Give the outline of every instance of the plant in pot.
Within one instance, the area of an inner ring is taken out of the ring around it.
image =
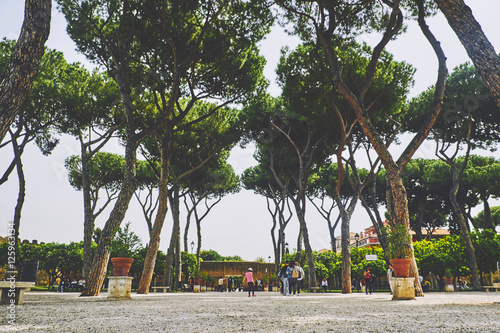
[[[387,236],[389,247],[390,261],[394,269],[394,275],[397,277],[409,277],[411,273],[409,273],[411,261],[411,237],[409,234],[407,225],[398,224],[394,224],[389,228]]]
[[[448,285],[452,285],[453,283],[453,277],[452,272],[450,268],[446,268],[444,272],[444,279],[446,284]]]
[[[270,282],[271,282],[273,286],[277,286],[278,284],[279,279],[277,275],[276,274],[272,274],[270,278]]]
[[[264,287],[264,288],[268,288],[269,282],[269,276],[264,276],[262,279],[262,280]]]
[[[206,272],[202,272],[201,275],[201,283],[199,283],[203,286],[206,286],[206,283],[209,281],[210,277],[208,273]]]

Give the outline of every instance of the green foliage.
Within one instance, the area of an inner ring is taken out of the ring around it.
[[[409,230],[407,226],[402,224],[395,224],[390,226],[387,235],[388,244],[389,248],[389,254],[391,259],[403,259],[411,257],[409,251],[409,245],[411,241],[411,238],[409,234]]]
[[[224,259],[219,253],[214,250],[210,249],[212,250],[204,250],[200,252],[200,258],[204,261],[225,261],[222,259]]]
[[[130,226],[131,222],[130,221],[125,224],[124,228],[118,228],[117,232],[114,238],[111,243],[111,257],[131,257],[135,251],[142,247],[141,240],[138,235],[131,231]]]
[[[118,191],[123,177],[123,171],[125,162],[123,156],[105,152],[98,152],[89,159],[88,166],[91,184],[89,185],[94,198],[98,198],[98,192],[102,189],[112,193]],[[81,191],[82,189],[82,172],[81,157],[74,155],[66,158],[65,164],[68,174],[69,182],[76,190]]]
[[[384,259],[384,254],[382,248],[379,246],[375,246],[373,247],[363,247],[357,248],[355,247],[351,249],[351,276],[358,278],[363,278],[363,274],[367,267],[369,267],[372,274],[380,277],[385,275],[387,271],[386,267],[386,263]],[[373,254],[377,255],[377,261],[366,261],[366,255],[373,255]]]
[[[449,269],[454,276],[465,275],[469,275],[469,271],[467,264],[465,249],[465,245],[461,236],[453,235],[438,240],[426,241],[422,241],[414,243],[414,250],[419,269],[420,275],[425,276],[431,272],[442,278],[445,274],[445,270]]]
[[[182,274],[186,277],[186,279],[190,277],[190,276],[195,277],[198,273],[198,268],[196,255],[188,252],[183,251],[182,253],[181,251],[182,270]]]
[[[500,261],[500,236],[492,230],[487,229],[482,231],[476,231],[471,233],[471,237],[475,250],[476,257],[478,269],[485,274],[497,271],[497,262]]]
[[[19,247],[19,262],[26,261],[31,261],[35,260],[39,261],[39,270],[45,270],[54,280],[56,276],[64,278],[69,278],[70,272],[74,272],[78,274],[81,270],[83,265],[83,242],[72,242],[68,244],[53,243],[32,244],[30,243],[21,243]],[[2,243],[0,246],[0,267],[5,267],[8,261],[7,254],[8,243]]]
[[[430,138],[438,139],[447,143],[465,143],[467,139],[467,130],[469,114],[474,118],[474,124],[471,139],[472,148],[490,149],[495,150],[500,138],[500,116],[492,99],[480,76],[473,65],[469,63],[465,63],[456,67],[447,79],[443,106],[438,119],[430,134]],[[411,100],[408,107],[407,118],[403,123],[405,130],[413,132],[417,130],[433,100],[434,86]]]
[[[500,225],[500,206],[495,206],[497,207],[491,207],[491,212],[492,224],[496,226]],[[485,211],[483,210],[483,211],[479,212],[477,216],[474,219],[474,224],[479,227],[483,226],[483,228],[487,226],[486,217]]]
[[[240,256],[236,255],[235,255],[233,256],[228,256],[224,257],[224,261],[233,261],[242,262],[246,260],[243,260]]]

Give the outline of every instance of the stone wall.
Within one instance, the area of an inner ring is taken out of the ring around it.
[[[226,277],[231,276],[243,276],[247,271],[250,266],[253,270],[253,276],[257,279],[261,279],[265,276],[270,276],[276,273],[276,268],[274,263],[252,262],[243,262],[229,261],[225,262],[217,261],[202,261],[200,264],[200,273],[204,272],[208,273],[212,277],[218,278],[222,276]]]

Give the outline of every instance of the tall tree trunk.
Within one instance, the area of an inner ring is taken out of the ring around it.
[[[275,206],[275,212],[274,214],[270,208],[270,201],[269,197],[266,197],[266,199],[268,210],[271,214],[273,222],[272,228],[270,230],[271,238],[273,246],[273,250],[275,261],[276,264],[277,260],[278,256],[279,258],[279,233],[278,236],[278,241],[276,238],[275,234],[277,225],[277,221],[279,218],[279,203],[276,203],[276,201],[273,201]],[[275,267],[279,267],[278,265]]]
[[[179,227],[179,232],[177,236],[178,237],[176,249],[176,257],[175,264],[176,262],[175,273],[175,277],[176,285],[174,289],[178,289],[181,290],[182,288],[182,259],[181,240],[181,236],[180,229]]]
[[[481,286],[475,253],[475,251],[469,234],[467,225],[466,221],[459,204],[457,200],[457,195],[459,188],[460,181],[459,172],[456,166],[450,164],[452,171],[452,177],[453,183],[449,195],[453,209],[454,213],[457,218],[460,229],[460,232],[464,240],[466,247],[466,253],[472,280],[472,285],[474,290],[480,290]]]
[[[21,157],[21,150],[17,143],[16,139],[12,136],[12,140],[14,151],[14,156],[16,167],[18,177],[19,187],[18,197],[14,212],[13,226],[14,232],[15,246],[15,264],[19,266],[19,232],[21,217],[21,213],[23,205],[24,205],[26,189],[25,185],[26,185],[22,162]]]
[[[159,188],[159,204],[157,213],[153,227],[147,252],[145,259],[138,290],[137,291],[138,294],[145,294],[149,293],[149,289],[153,275],[158,251],[160,244],[161,233],[168,210],[168,184],[169,178],[168,174],[169,162],[167,151],[169,151],[168,147],[170,140],[163,136],[160,150],[161,152],[161,166]]]
[[[346,211],[339,206],[339,209],[341,209],[342,222],[341,223],[341,241],[342,261],[341,286],[343,294],[352,294],[351,275],[351,263],[350,240],[350,229],[349,220],[346,216]]]
[[[329,230],[330,239],[332,252],[336,254],[337,248],[335,233],[335,230],[341,218],[342,217],[338,216],[336,222],[332,225],[330,218],[327,219],[327,222]]]
[[[175,183],[171,190],[171,194],[169,197],[171,206],[173,221],[173,225],[171,239],[169,247],[167,253],[165,264],[164,285],[173,287],[174,289],[178,286],[175,285],[175,279],[173,279],[172,273],[176,256],[176,250],[180,241],[180,221],[179,202],[178,193],[179,189]]]
[[[20,109],[24,103],[32,87],[33,83],[38,71],[41,59],[44,53],[44,46],[50,31],[51,10],[52,0],[26,0],[25,5],[24,19],[20,35],[13,50],[11,58],[5,74],[0,83],[0,141],[1,143]]]
[[[498,109],[500,109],[500,59],[493,46],[485,35],[480,25],[475,19],[470,8],[465,4],[463,0],[435,0],[435,1],[445,16],[449,24],[467,51],[469,57],[473,62],[479,74],[480,74],[489,90],[496,104]]]
[[[316,275],[314,260],[312,254],[312,250],[308,233],[308,231],[305,219],[305,213],[304,209],[300,205],[299,200],[292,200],[296,209],[297,217],[299,221],[300,226],[300,230],[303,236],[306,256],[309,269],[309,282],[310,286],[317,286]]]
[[[341,224],[341,238],[342,260],[342,276],[341,281],[343,294],[348,294],[352,293],[351,276],[351,262],[350,239],[350,221],[360,195],[360,188],[358,188],[352,196],[351,201],[349,205],[346,209],[338,193],[338,192],[334,194],[337,205],[339,209],[342,221]]]
[[[184,241],[184,250],[185,252],[189,252],[188,246],[189,244],[188,240],[188,236],[190,225],[191,218],[194,210],[195,209],[198,202],[194,200],[192,200],[193,206],[190,210],[187,203],[187,197],[189,196],[185,196],[184,199],[185,205],[187,212],[186,221],[186,225],[184,229],[184,237],[183,235]]]
[[[125,154],[125,163],[124,178],[118,198],[103,229],[93,258],[91,270],[86,281],[85,289],[80,296],[98,296],[105,279],[110,255],[110,248],[111,242],[115,234],[124,218],[130,202],[136,188],[135,182],[136,166],[136,155],[137,145],[134,130],[129,127],[127,130],[127,142]]]
[[[82,143],[81,155],[82,175],[82,187],[84,203],[84,217],[83,258],[83,268],[82,275],[87,282],[90,276],[88,276],[92,266],[92,259],[93,255],[92,246],[92,238],[94,231],[94,214],[92,210],[89,167],[90,155],[86,153],[86,149]]]
[[[495,231],[496,226],[494,222],[492,217],[490,205],[489,206],[488,199],[489,195],[484,195],[482,198],[483,202],[484,212],[484,223],[485,223],[483,227]]]
[[[197,214],[195,214],[196,219],[197,237],[197,248],[196,252],[197,264],[198,270],[200,267],[200,257],[202,240],[201,227],[201,219],[200,221],[197,217]]]
[[[300,264],[302,257],[302,246],[303,238],[302,228],[300,228],[299,233],[297,239],[297,248],[295,260],[297,262]]]

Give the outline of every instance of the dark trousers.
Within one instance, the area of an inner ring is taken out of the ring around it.
[[[303,290],[304,279],[300,280],[297,280],[297,293],[300,294],[301,289]]]
[[[373,291],[373,284],[371,280],[372,279],[365,279],[366,283],[366,294],[370,293],[370,295]]]
[[[288,278],[289,286],[289,294],[292,294],[292,291],[294,295],[296,294],[297,284],[297,278]]]
[[[252,294],[254,294],[254,283],[252,282],[248,282],[248,290],[249,296],[252,291]]]

